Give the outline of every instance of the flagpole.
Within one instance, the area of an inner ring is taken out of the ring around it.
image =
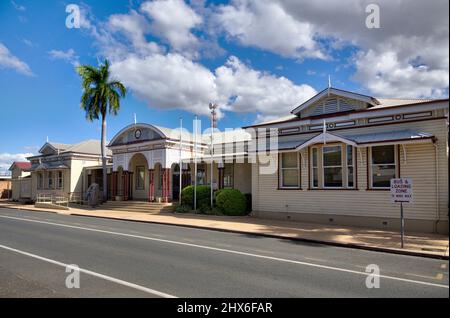
[[[181,201],[182,183],[182,138],[183,120],[181,116],[180,118],[180,140],[179,159],[179,204],[181,207]]]
[[[194,121],[194,210],[196,213],[197,207],[197,201],[196,203],[197,197],[196,189],[197,187],[197,116],[196,114]]]

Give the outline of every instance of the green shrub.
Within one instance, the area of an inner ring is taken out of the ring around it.
[[[197,195],[197,208],[204,210],[205,208],[210,206],[210,187],[205,185],[198,185],[196,191]],[[182,205],[184,205],[189,206],[192,210],[194,207],[194,186],[191,185],[184,188],[181,193],[181,200]]]
[[[246,215],[246,205],[247,205],[245,196],[237,189],[222,189],[216,196],[216,203],[217,207],[224,215],[235,216]]]

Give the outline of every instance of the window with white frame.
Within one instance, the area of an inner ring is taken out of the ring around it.
[[[57,187],[58,189],[62,189],[63,187],[63,171],[58,171],[57,174]]]
[[[136,173],[135,186],[136,190],[144,190],[145,186],[145,167],[143,166],[136,166]]]
[[[200,185],[205,185],[207,184],[206,177],[206,168],[204,164],[199,164],[197,168],[197,184]]]
[[[350,188],[354,188],[355,186],[355,174],[354,163],[355,159],[354,150],[353,146],[349,145],[346,145],[347,153],[346,151],[347,171],[347,187]]]
[[[390,179],[396,177],[396,164],[395,145],[389,145],[385,146],[377,146],[371,147],[371,188],[390,188]]]
[[[319,184],[318,161],[318,149],[319,148],[316,147],[312,148],[312,152],[311,156],[312,156],[311,160],[312,164],[312,187],[314,188],[318,188]]]
[[[280,186],[283,188],[300,188],[300,175],[299,156],[299,152],[290,152],[288,153],[282,153],[280,163]]]
[[[326,188],[341,188],[343,185],[342,159],[342,145],[337,145],[335,146],[323,146],[322,150],[323,156],[323,186]]]
[[[225,162],[223,171],[224,175],[223,180],[223,184],[224,188],[232,188],[233,186],[233,164],[231,163],[226,163]]]

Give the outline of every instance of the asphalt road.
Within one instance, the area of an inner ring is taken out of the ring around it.
[[[22,211],[0,208],[0,297],[449,297],[448,261],[368,251],[254,236],[180,227],[95,218],[58,215],[53,213]],[[80,288],[67,288],[65,283],[70,272],[66,272],[66,264],[76,264],[80,269]],[[366,283],[367,276],[366,267],[373,263],[380,269],[379,288],[367,288]]]

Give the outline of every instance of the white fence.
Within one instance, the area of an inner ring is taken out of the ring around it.
[[[41,193],[37,195],[37,198],[36,203],[40,203],[51,204],[59,206],[68,208],[69,201],[67,197],[59,195]]]

